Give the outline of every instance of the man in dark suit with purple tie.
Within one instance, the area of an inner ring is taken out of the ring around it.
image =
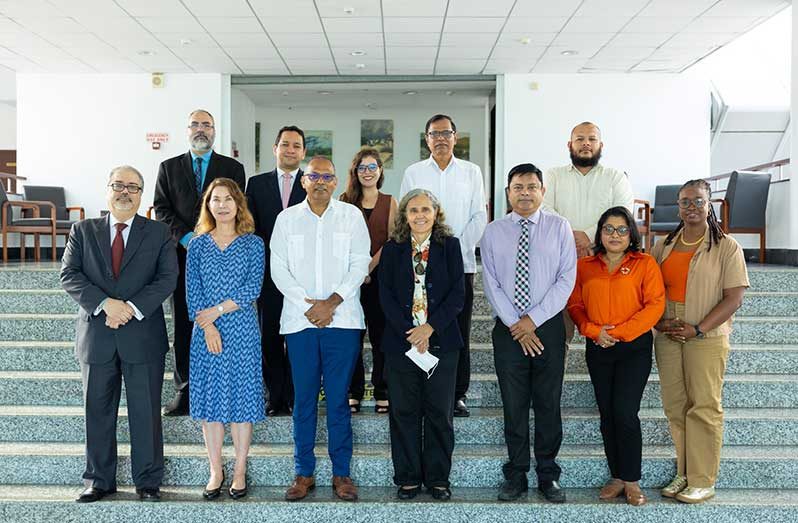
[[[271,276],[269,244],[277,216],[285,208],[302,202],[307,195],[301,184],[303,172],[299,167],[306,153],[304,132],[297,126],[285,126],[278,131],[273,148],[277,166],[273,171],[251,177],[246,188],[249,209],[255,220],[256,233],[262,238],[266,246],[265,257],[265,275],[260,297],[258,301],[261,330],[264,382],[269,394],[266,410],[268,416],[272,416],[291,413],[293,406],[293,388],[290,365],[286,350],[284,337],[279,334],[280,320],[283,304],[283,296],[273,282]]]
[[[175,369],[174,378],[176,393],[174,398],[164,409],[165,416],[186,416],[189,411],[189,348],[193,324],[189,321],[186,302],[185,269],[188,244],[199,216],[203,190],[216,178],[229,178],[235,181],[243,192],[245,185],[245,174],[243,166],[235,159],[217,153],[212,150],[215,138],[215,126],[212,114],[199,108],[190,114],[187,129],[190,151],[164,161],[160,164],[155,188],[154,203],[157,220],[168,224],[176,243],[180,273],[176,290],[173,296],[174,350]]]

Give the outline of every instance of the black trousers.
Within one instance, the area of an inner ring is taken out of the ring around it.
[[[174,341],[173,345],[174,353],[174,381],[176,390],[188,395],[190,345],[193,323],[189,320],[186,299],[186,264],[187,250],[178,244],[177,251],[179,274],[176,288],[172,295],[172,313],[174,329]]]
[[[529,411],[531,402],[534,413],[535,426],[534,437],[534,453],[536,461],[536,471],[539,481],[559,480],[561,470],[556,460],[562,441],[562,427],[560,401],[563,381],[565,353],[563,316],[559,313],[536,329],[536,334],[545,348],[542,354],[534,357],[526,356],[519,343],[513,340],[508,328],[498,318],[492,333],[495,365],[502,398],[505,426],[504,430],[509,460],[503,468],[505,478],[512,481],[521,480],[526,481],[526,473],[530,470]]]
[[[444,351],[432,349],[431,353],[441,359],[430,378],[402,353],[391,353],[386,355],[386,371],[388,378],[388,389],[391,401],[390,418],[391,451],[394,470],[394,483],[401,486],[424,485],[428,487],[448,487],[454,446],[453,410],[455,377],[458,358],[457,351]]]
[[[94,364],[80,363],[84,395],[86,438],[86,468],[83,475],[85,485],[110,490],[116,489],[117,461],[117,417],[123,377],[125,383],[131,446],[131,468],[134,485],[138,488],[160,488],[164,473],[163,437],[160,407],[164,368],[164,358],[152,363],[134,364],[121,361],[117,355],[112,361],[104,364]]]
[[[264,386],[268,394],[268,402],[274,407],[279,409],[294,404],[294,393],[291,369],[284,336],[280,334],[280,318],[283,306],[283,296],[270,281],[264,280],[264,290],[258,301],[258,310],[261,333],[262,357],[262,367]],[[271,278],[267,274],[265,278]]]
[[[467,273],[465,276],[465,297],[463,309],[457,318],[458,325],[463,339],[463,348],[460,352],[457,367],[455,394],[456,399],[465,398],[469,387],[471,374],[470,361],[470,336],[474,294],[474,273]]]
[[[380,304],[377,275],[374,271],[370,283],[362,285],[360,299],[364,312],[365,320],[372,349],[372,359],[373,363],[372,376],[372,384],[374,388],[374,400],[388,400],[386,381],[384,377],[384,355],[381,348],[381,343],[385,328],[385,318]],[[363,359],[363,346],[365,335],[364,330],[361,336],[361,344],[349,391],[351,398],[359,401],[363,399],[365,388],[365,371]]]
[[[653,335],[650,331],[629,342],[619,342],[611,348],[602,348],[588,338],[586,345],[586,361],[594,390],[601,420],[600,426],[611,477],[631,482],[640,480],[641,474],[642,435],[638,414],[642,397],[652,366]]]

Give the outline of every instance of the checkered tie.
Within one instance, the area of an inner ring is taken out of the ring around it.
[[[515,285],[514,298],[514,304],[520,312],[526,311],[530,305],[529,272],[529,220],[525,219],[520,219],[521,233],[519,238],[516,263]]]

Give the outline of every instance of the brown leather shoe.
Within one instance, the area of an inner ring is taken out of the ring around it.
[[[347,501],[356,501],[358,497],[358,491],[351,478],[349,477],[333,476],[333,489],[336,496],[342,500]]]
[[[621,479],[612,478],[607,481],[600,491],[599,498],[603,500],[608,500],[613,499],[621,495],[624,491],[624,483]]]
[[[313,476],[307,477],[297,475],[294,481],[285,492],[285,501],[297,501],[305,498],[310,491],[314,490],[315,486],[315,480]]]
[[[626,483],[624,489],[627,504],[635,506],[640,506],[646,503],[647,501],[646,497],[641,490],[637,483]]]

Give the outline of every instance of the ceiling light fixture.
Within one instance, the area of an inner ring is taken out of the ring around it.
[[[519,42],[524,45],[528,45],[531,41],[532,40],[528,37],[523,37],[519,39]]]
[[[181,41],[180,42],[181,46],[188,46],[192,44],[194,42],[190,39],[184,38],[179,40]]]
[[[454,91],[450,90],[448,91],[447,91],[444,93],[448,96],[452,96],[454,93]]]
[[[350,56],[356,57],[363,56],[367,54],[365,51],[361,50],[353,50],[350,54],[352,55]]]
[[[402,93],[405,95],[416,95],[417,93],[418,92],[413,90],[409,90]]]
[[[362,63],[357,63],[356,65],[355,63],[355,68],[360,69],[364,69],[366,68],[366,64]]]
[[[344,11],[345,14],[350,15],[354,14],[355,10],[355,8],[353,7],[344,7],[343,11]]]
[[[324,90],[318,91],[318,94],[321,95],[331,95],[332,93],[332,91]]]
[[[574,56],[578,54],[578,51],[574,50],[565,50],[560,53],[563,56]]]
[[[156,53],[154,51],[148,50],[139,50],[137,53],[138,55],[143,56],[154,56]]]

